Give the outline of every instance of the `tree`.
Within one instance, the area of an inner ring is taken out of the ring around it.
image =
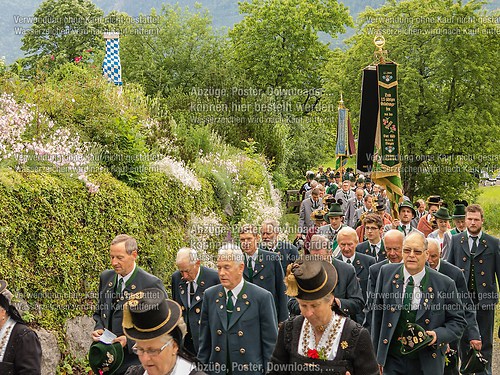
[[[102,11],[89,0],[45,0],[35,12],[33,26],[22,38],[22,49],[28,55],[22,60],[22,64],[29,69],[34,69],[38,61],[54,60],[62,64],[79,58],[85,50],[96,49],[102,49],[104,45],[103,33],[108,27]]]
[[[240,13],[245,14],[245,18],[233,27],[229,34],[234,47],[235,59],[246,73],[250,81],[260,88],[276,87],[321,88],[319,72],[328,59],[330,51],[327,45],[319,40],[318,32],[324,32],[335,38],[338,33],[345,32],[345,27],[353,24],[346,7],[334,0],[254,0],[250,2],[240,2]]]
[[[499,44],[492,17],[479,2],[470,2],[464,5],[460,2],[431,0],[398,2],[391,0],[378,10],[369,9],[360,15],[358,32],[350,41],[350,48],[344,53],[337,50],[325,71],[328,89],[332,91],[343,90],[353,112],[353,120],[358,119],[361,81],[361,68],[369,64],[374,50],[373,37],[379,31],[385,36],[390,58],[399,64],[399,120],[403,162],[402,177],[406,194],[411,197],[441,194],[448,203],[459,197],[473,199],[477,194],[477,184],[480,171],[499,168],[498,159],[494,159],[500,147],[497,134],[500,130],[498,121],[500,108],[496,94],[499,83],[498,70]]]

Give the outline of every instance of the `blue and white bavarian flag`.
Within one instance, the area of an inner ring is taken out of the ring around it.
[[[122,85],[121,74],[121,66],[119,52],[119,33],[115,32],[110,32],[108,33],[104,33],[104,37],[106,40],[106,54],[102,66],[103,74],[108,80],[116,85]]]

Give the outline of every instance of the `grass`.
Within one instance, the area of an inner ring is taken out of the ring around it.
[[[492,235],[496,237],[500,237],[500,185],[497,186],[480,187],[481,194],[478,198],[478,202],[483,208],[485,212],[485,221],[484,226],[487,233]]]

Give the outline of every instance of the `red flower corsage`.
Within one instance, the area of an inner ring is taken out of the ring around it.
[[[308,357],[311,358],[315,359],[319,359],[319,354],[317,350],[315,349],[308,349],[307,354]]]

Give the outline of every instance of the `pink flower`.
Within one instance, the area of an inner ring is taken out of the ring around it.
[[[53,55],[51,55],[50,58],[53,62],[55,60],[55,56]]]
[[[81,61],[83,57],[82,56],[78,56],[74,58],[74,60],[77,64],[78,63]]]

